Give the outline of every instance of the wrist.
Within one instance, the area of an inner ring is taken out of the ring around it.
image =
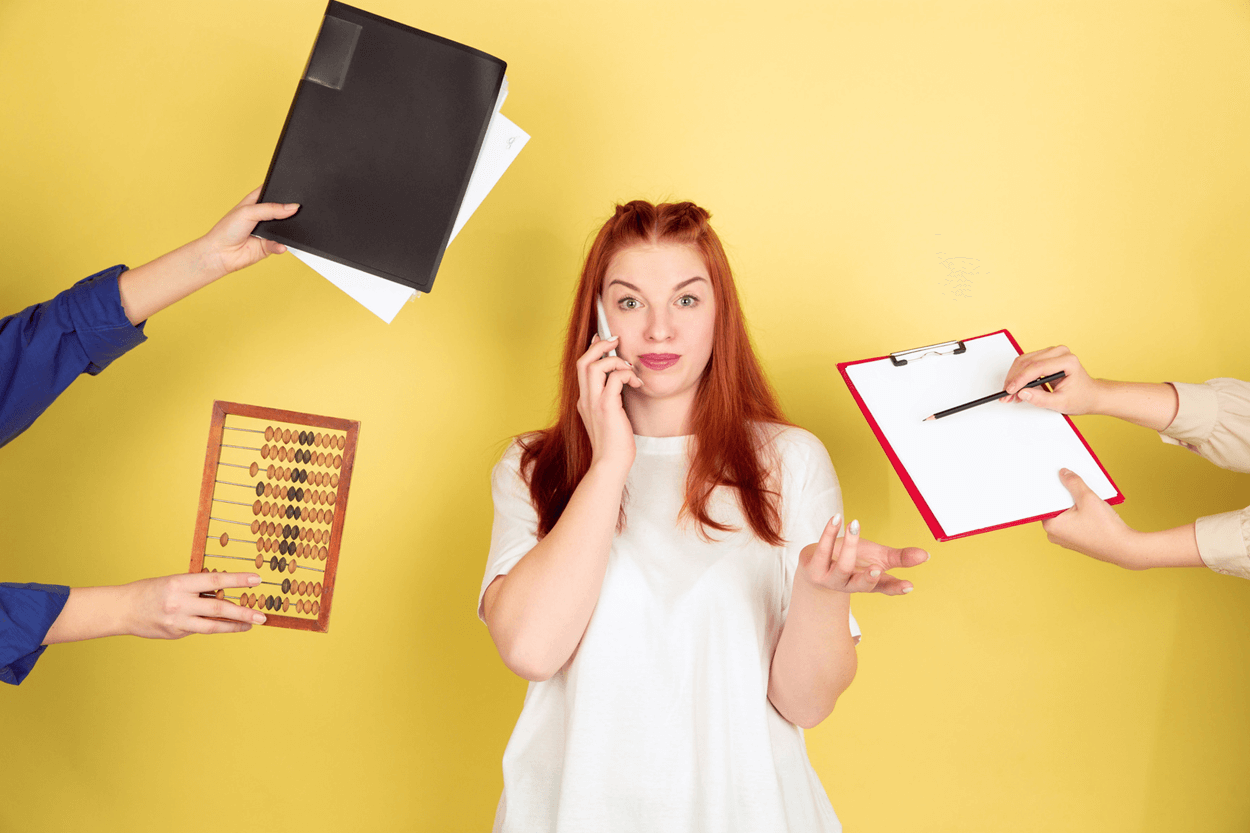
[[[196,239],[187,245],[195,274],[202,286],[209,284],[225,276],[229,271],[224,265],[220,256],[206,236]]]
[[[1092,385],[1092,392],[1090,406],[1085,414],[1092,415],[1112,415],[1115,409],[1113,403],[1116,396],[1116,388],[1119,383],[1106,379],[1091,379]]]
[[[633,462],[633,455],[620,455],[608,456],[594,456],[588,470],[587,477],[603,478],[618,481],[623,489]]]

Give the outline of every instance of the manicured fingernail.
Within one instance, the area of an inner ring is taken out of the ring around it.
[[[913,591],[914,587],[910,586],[908,586],[903,589],[903,594],[907,594]]]
[[[299,208],[299,204],[286,204],[286,209],[290,210]]]
[[[840,513],[834,515],[829,522],[829,526],[833,527],[837,526],[841,523],[842,517]]]
[[[858,520],[853,520],[850,524],[848,529],[849,534],[854,535],[858,535],[860,530],[860,525]]]
[[[264,623],[266,618],[263,614],[255,613],[252,618],[254,623],[259,624]]]
[[[248,584],[253,586],[261,584],[261,577],[256,574],[252,574],[248,576]]]
[[[879,576],[881,571],[878,569],[873,569],[873,570],[869,572],[871,577],[875,578]]]

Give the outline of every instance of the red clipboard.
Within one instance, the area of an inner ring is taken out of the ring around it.
[[[853,365],[890,360],[897,366],[931,355],[959,354],[966,350],[965,342],[1001,334],[1005,336],[1018,355],[1024,353],[1008,330],[1004,329],[979,336],[856,361],[838,363],[837,368],[868,424],[937,542],[943,542],[1055,517],[1066,509],[954,534],[947,534],[887,439],[846,370]],[[1069,417],[1061,415],[1115,490],[1115,495],[1105,499],[1108,504],[1117,505],[1124,502],[1124,496],[1086,440]]]

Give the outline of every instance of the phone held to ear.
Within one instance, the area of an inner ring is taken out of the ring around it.
[[[609,328],[607,320],[606,313],[601,296],[597,299],[598,333],[600,339],[611,339],[612,335]],[[617,350],[613,349],[607,354],[613,357],[617,356]]]

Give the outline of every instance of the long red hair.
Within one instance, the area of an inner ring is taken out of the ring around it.
[[[522,437],[521,471],[527,475],[532,502],[539,517],[539,537],[550,533],[591,464],[592,446],[577,408],[579,389],[576,362],[589,345],[596,328],[596,304],[609,265],[616,254],[627,246],[672,243],[690,245],[702,253],[716,300],[712,355],[698,387],[693,413],[694,453],[688,473],[682,515],[700,523],[702,533],[735,531],[734,527],[709,516],[708,502],[716,486],[735,488],[745,518],[755,535],[772,546],[782,543],[779,496],[770,477],[770,458],[764,452],[763,424],[787,424],[752,349],[727,257],[718,236],[709,224],[710,213],[691,202],[652,204],[641,199],[617,206],[614,214],[600,229],[587,255],[572,308],[562,362],[562,382],[558,418],[552,427]]]

